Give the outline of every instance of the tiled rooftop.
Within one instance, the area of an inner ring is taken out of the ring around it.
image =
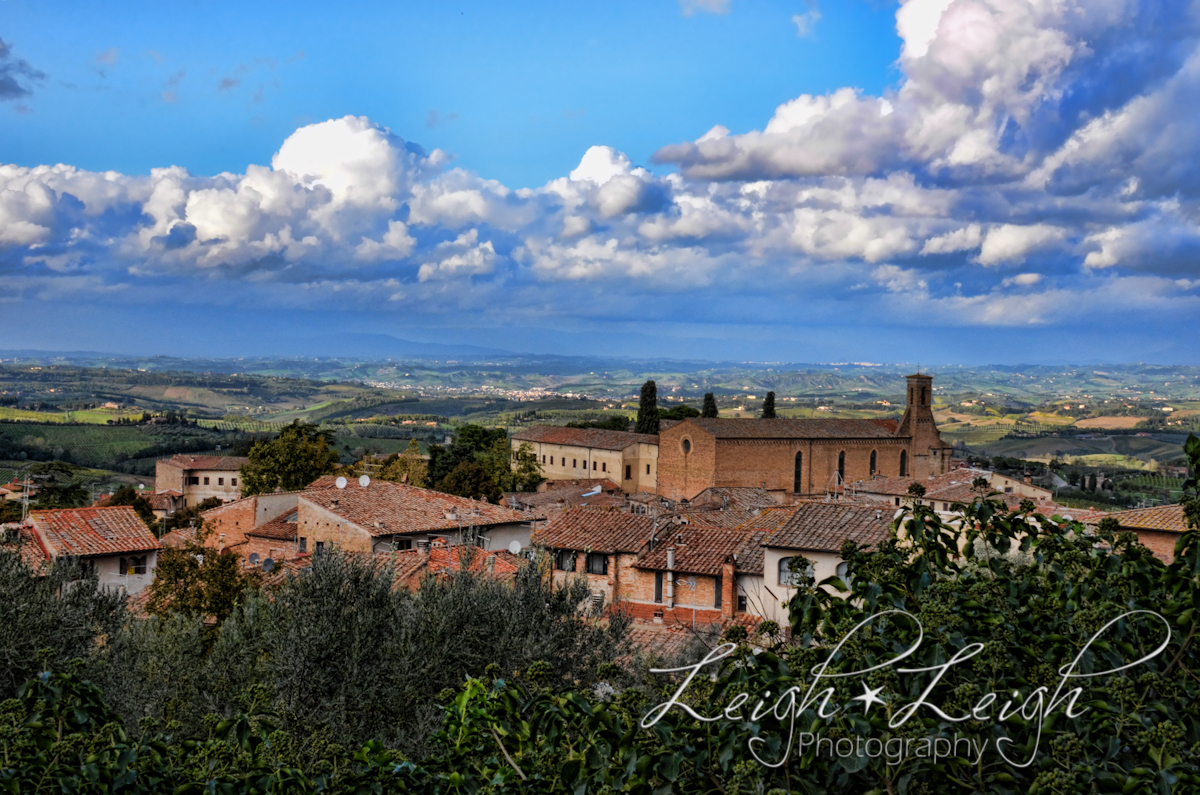
[[[245,531],[246,536],[284,540],[295,540],[297,533],[297,511],[293,509],[262,524]]]
[[[549,521],[546,526],[534,534],[532,543],[554,549],[585,550],[610,554],[618,552],[636,553],[647,543],[654,526],[654,519],[648,515],[629,514],[584,508],[575,508],[564,511]]]
[[[177,454],[164,461],[185,470],[228,471],[238,471],[244,465],[248,463],[248,458],[244,457],[222,456],[194,456],[183,454]]]
[[[671,430],[673,434],[686,432],[690,425],[702,430],[719,439],[893,439],[897,426],[896,420],[874,419],[801,419],[779,418],[772,419],[750,418],[690,418]]]
[[[322,488],[306,490],[299,499],[338,514],[376,537],[413,533],[455,530],[471,526],[480,527],[527,522],[545,517],[535,512],[521,513],[502,506],[375,479],[365,490],[355,482],[343,489]]]
[[[162,549],[161,544],[141,521],[134,510],[128,506],[85,508],[35,511],[30,514],[30,522],[52,555],[89,557]]]
[[[762,558],[761,549],[757,552],[758,571],[747,570],[743,566],[754,565],[752,560],[743,561],[743,556],[748,555],[757,535],[761,545],[762,535],[754,532],[708,527],[668,526],[659,530],[653,550],[649,550],[640,557],[635,566],[642,569],[657,571],[667,571],[667,549],[674,549],[674,571],[681,573],[717,576],[721,574],[726,560],[733,562],[733,556],[738,555],[737,568],[745,573],[762,573]]]
[[[5,525],[3,530],[11,540],[0,544],[0,549],[13,552],[17,552],[32,572],[39,572],[49,566],[51,558],[47,550],[31,527],[13,524]]]
[[[516,493],[509,493],[504,496],[505,504],[515,509],[532,508],[546,508],[585,505],[600,507],[620,508],[627,504],[622,492],[613,493],[602,491],[596,494],[590,493],[595,491],[595,486],[574,486],[563,488],[558,488],[548,491]]]
[[[569,428],[561,426],[537,425],[523,430],[512,436],[513,441],[550,444],[610,450],[621,450],[638,443],[658,445],[658,436],[592,428]]]
[[[777,507],[780,503],[765,489],[757,487],[710,487],[699,494],[690,501],[694,505],[712,504],[718,506],[748,510],[759,508]]]
[[[887,537],[893,514],[892,510],[828,503],[804,503],[795,508],[788,519],[765,542],[767,547],[788,549],[838,552],[845,540],[850,539],[862,546],[872,546]]]
[[[1120,524],[1123,529],[1132,529],[1161,530],[1169,532],[1182,533],[1188,530],[1181,503],[1130,510],[1111,514]]]

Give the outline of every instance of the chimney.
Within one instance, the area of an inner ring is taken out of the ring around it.
[[[494,574],[495,570],[496,554],[489,554],[486,558],[486,569],[489,574]]]
[[[1025,484],[1032,485],[1032,476],[1029,471],[1025,471],[1023,480]]]
[[[667,580],[666,584],[667,594],[667,607],[674,610],[674,576],[675,554],[674,548],[667,549]]]
[[[727,559],[723,564],[720,585],[722,590],[721,599],[721,610],[723,617],[733,618],[736,607],[735,597],[736,591],[736,578],[735,563],[736,555],[731,559]]]
[[[429,556],[431,544],[429,540],[418,540],[416,543],[417,550],[425,557]]]

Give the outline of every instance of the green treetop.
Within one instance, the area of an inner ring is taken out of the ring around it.
[[[319,430],[316,425],[302,423],[297,420],[283,429],[273,440],[256,443],[249,453],[249,462],[241,468],[242,496],[248,496],[272,492],[276,490],[291,491],[302,489],[318,478],[333,472],[338,462],[338,455],[328,432]]]
[[[657,389],[655,381],[649,379],[641,388],[639,407],[636,424],[636,432],[646,434],[659,434],[659,413],[657,405]]]
[[[775,394],[772,390],[767,393],[763,403],[761,417],[765,419],[768,418],[776,418],[775,399]]]
[[[714,393],[710,392],[704,395],[704,400],[701,415],[704,418],[715,418],[719,416],[718,408],[715,398]]]

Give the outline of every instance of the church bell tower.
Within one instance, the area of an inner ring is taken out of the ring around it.
[[[910,476],[921,479],[934,475],[943,474],[949,470],[951,447],[942,441],[932,411],[933,397],[932,376],[925,374],[907,375],[907,391],[906,408],[896,435],[910,438],[909,457],[911,463]]]

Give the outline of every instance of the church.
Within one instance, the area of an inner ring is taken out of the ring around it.
[[[882,477],[910,477],[922,479],[949,471],[952,447],[942,440],[932,413],[932,375],[908,375],[907,404],[901,419],[761,419],[691,418],[659,433],[657,493],[671,500],[691,499],[710,487],[763,487],[783,504],[799,498],[827,494],[843,483]]]

